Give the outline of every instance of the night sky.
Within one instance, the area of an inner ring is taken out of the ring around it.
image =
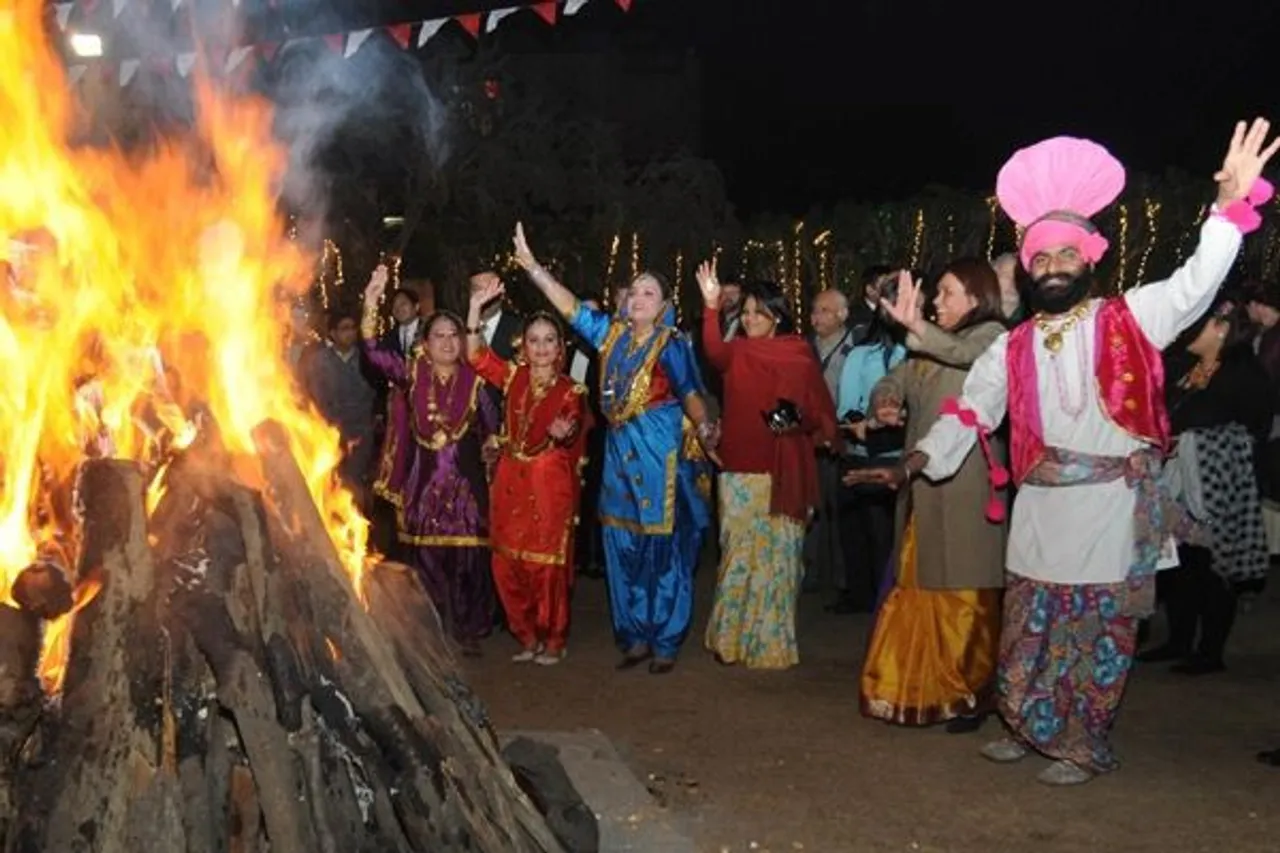
[[[1017,147],[1057,133],[1083,134],[1107,145],[1131,170],[1159,174],[1171,167],[1208,178],[1219,163],[1235,119],[1263,114],[1280,122],[1280,2],[1148,2],[1113,0],[1108,3],[956,2],[920,0],[636,0],[629,23],[694,48],[703,61],[704,154],[721,165],[733,201],[745,214],[764,209],[802,212],[813,204],[851,198],[875,201],[908,195],[932,183],[976,189],[990,188],[1000,164]]]

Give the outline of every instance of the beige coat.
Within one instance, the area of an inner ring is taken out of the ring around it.
[[[917,584],[924,589],[978,589],[1003,587],[1006,526],[987,521],[985,511],[989,496],[988,466],[977,446],[954,477],[935,484],[919,476],[899,498],[896,516],[893,567],[899,566],[899,551],[910,511],[915,513],[917,556]],[[969,367],[1005,329],[1000,323],[988,322],[952,334],[930,324],[922,337],[908,336],[907,345],[911,355],[873,388],[872,400],[887,395],[902,401],[907,409],[906,448],[910,451],[936,421],[944,399],[960,396]],[[992,437],[992,450],[1003,463],[1006,455],[1004,443]]]

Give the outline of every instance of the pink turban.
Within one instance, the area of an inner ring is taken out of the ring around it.
[[[1109,245],[1090,218],[1113,202],[1124,188],[1125,169],[1105,148],[1091,141],[1069,137],[1055,137],[1017,151],[1002,168],[997,177],[996,194],[1001,206],[1014,222],[1025,229],[1019,256],[1024,268],[1029,268],[1032,258],[1042,250],[1058,246],[1074,246],[1090,264],[1101,259]]]

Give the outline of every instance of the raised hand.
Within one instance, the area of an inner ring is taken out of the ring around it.
[[[364,301],[366,306],[376,306],[385,292],[389,277],[389,273],[386,265],[380,264],[374,270],[364,291]]]
[[[909,271],[901,270],[898,276],[898,285],[896,297],[892,303],[882,298],[880,305],[887,315],[910,332],[919,334],[924,328],[922,281],[913,281]]]
[[[1280,149],[1280,137],[1264,148],[1270,128],[1269,121],[1257,117],[1249,127],[1242,121],[1237,124],[1221,169],[1213,176],[1219,186],[1218,205],[1222,207],[1247,196],[1268,162]]]
[[[516,261],[524,270],[528,271],[539,265],[530,248],[524,232],[522,223],[518,222],[516,226],[513,242],[514,253]]]
[[[702,262],[698,267],[695,276],[703,296],[705,307],[711,310],[718,310],[720,306],[722,289],[717,277],[717,269],[716,260]]]
[[[482,272],[470,278],[470,303],[473,308],[482,308],[493,300],[502,297],[505,292],[505,285],[497,274],[492,272]]]

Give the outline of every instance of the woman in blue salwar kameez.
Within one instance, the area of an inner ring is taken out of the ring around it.
[[[614,632],[624,657],[618,668],[630,669],[648,660],[651,674],[670,673],[690,627],[693,605],[693,576],[709,520],[709,466],[703,448],[713,448],[719,431],[708,416],[695,357],[689,339],[674,327],[669,286],[655,273],[643,273],[632,282],[624,309],[616,318],[582,303],[538,263],[529,249],[521,227],[516,226],[515,257],[539,289],[585,341],[599,352],[601,405],[608,427],[599,507]]]

